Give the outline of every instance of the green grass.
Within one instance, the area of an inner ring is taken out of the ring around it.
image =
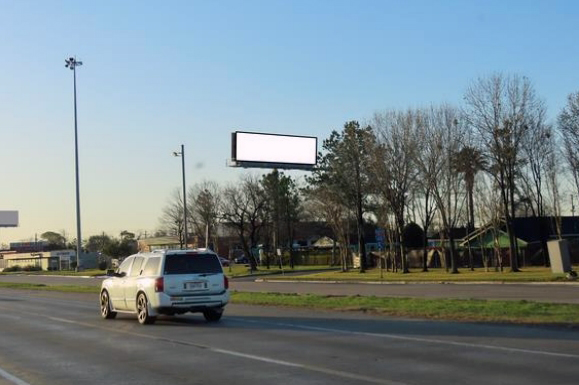
[[[60,292],[81,293],[93,293],[98,294],[101,288],[92,286],[68,285],[47,285],[43,284],[21,283],[0,282],[0,288],[16,289],[31,290],[54,291]]]
[[[29,271],[7,272],[0,272],[0,275],[43,275],[66,276],[99,276],[106,275],[106,271],[97,269],[88,269],[78,272],[69,270],[53,271]]]
[[[444,269],[436,268],[432,268],[427,272],[423,272],[419,269],[411,269],[410,273],[404,274],[397,272],[396,273],[383,270],[381,275],[380,269],[368,269],[365,273],[361,273],[356,269],[352,269],[347,272],[335,271],[331,271],[323,272],[301,276],[271,277],[272,280],[279,279],[300,281],[307,280],[332,281],[374,281],[397,282],[479,282],[483,281],[490,282],[542,282],[567,281],[565,274],[553,274],[549,268],[539,267],[528,267],[520,269],[523,271],[516,273],[512,273],[507,271],[501,272],[491,271],[487,272],[482,268],[478,268],[473,271],[466,269],[459,269],[459,274],[451,274]],[[579,266],[574,268],[579,271]]]
[[[572,326],[579,326],[579,305],[542,303],[526,301],[513,301],[479,300],[400,298],[395,298],[348,296],[325,296],[309,294],[304,295],[292,294],[233,292],[232,302],[255,305],[294,306],[343,311],[362,311],[378,313],[384,315],[446,320],[520,323],[525,324],[556,324]]]

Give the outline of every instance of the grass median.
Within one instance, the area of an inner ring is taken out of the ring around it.
[[[402,298],[389,298],[369,296],[328,296],[308,294],[303,295],[293,294],[263,293],[238,292],[233,294],[233,302],[254,305],[264,305],[287,306],[344,311],[360,311],[392,316],[445,320],[488,322],[498,322],[528,324],[553,324],[579,327],[579,305],[544,303],[521,300],[521,301],[442,299]]]
[[[552,273],[550,268],[540,267],[528,267],[521,268],[521,272],[513,273],[506,270],[502,272],[493,270],[487,271],[483,268],[477,268],[472,271],[466,268],[460,269],[458,274],[451,274],[443,268],[430,268],[428,272],[424,272],[419,269],[411,269],[409,273],[393,272],[375,268],[367,269],[365,273],[361,273],[354,269],[344,272],[338,270],[315,273],[306,275],[294,276],[276,276],[268,277],[268,279],[273,280],[312,281],[361,282],[385,282],[408,283],[449,282],[455,283],[466,282],[502,282],[506,283],[537,282],[567,282],[568,280],[565,274],[556,274]],[[578,270],[579,266],[575,266],[574,269]]]
[[[0,282],[0,289],[5,288],[10,289],[51,291],[61,292],[78,293],[93,293],[98,294],[101,288],[93,286],[71,285],[50,285],[30,283],[22,283]]]
[[[528,301],[515,301],[444,299],[365,297],[359,296],[334,296],[307,294],[303,295],[293,294],[238,292],[233,290],[231,298],[232,303],[265,306],[307,307],[313,309],[320,309],[340,311],[359,311],[391,316],[428,319],[465,321],[474,322],[491,322],[525,324],[544,324],[579,327],[579,305],[543,303]],[[81,293],[93,293],[97,295],[99,291],[98,287],[67,285],[52,285],[0,282],[0,288],[28,290],[40,290]]]

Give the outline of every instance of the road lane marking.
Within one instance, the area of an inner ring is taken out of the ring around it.
[[[322,367],[296,363],[282,360],[273,359],[265,357],[242,353],[234,351],[209,347],[208,349],[214,352],[260,361],[280,365],[303,369],[335,376],[361,381],[378,384],[391,385],[407,385],[406,383],[371,377],[348,372],[330,369]]]
[[[17,385],[30,385],[30,384],[23,380],[5,371],[1,368],[0,369],[0,376],[13,383]]]
[[[58,317],[54,317],[43,314],[19,310],[19,312],[36,317],[42,317],[57,322],[64,323],[112,332],[129,335],[152,340],[160,341],[192,347],[209,351],[216,353],[283,366],[306,370],[319,373],[376,384],[385,385],[409,385],[407,383],[372,377],[359,374],[310,365],[275,359],[268,357],[244,353],[232,350],[218,348],[207,345],[186,341],[128,331],[109,328],[85,322]],[[18,385],[31,385],[24,382],[16,383]],[[5,308],[0,305],[0,309]]]
[[[329,328],[283,323],[246,320],[233,317],[228,317],[239,322],[270,325],[299,329],[317,331],[345,334],[349,334],[365,336],[376,338],[376,337],[434,344],[441,344],[464,347],[477,348],[505,351],[511,353],[523,353],[556,357],[571,358],[578,359],[579,355],[528,349],[504,347],[491,345],[463,342],[424,338],[381,333],[362,332],[356,331]]]

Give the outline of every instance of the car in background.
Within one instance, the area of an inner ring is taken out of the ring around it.
[[[244,256],[242,256],[235,258],[234,261],[237,264],[248,264],[250,263],[248,258]]]
[[[100,298],[100,310],[102,318],[107,319],[115,318],[118,312],[136,314],[140,324],[153,324],[158,315],[174,315],[200,311],[208,322],[215,322],[221,319],[224,309],[230,298],[228,278],[224,274],[218,254],[206,249],[192,249],[190,250],[157,250],[152,252],[135,254],[125,258],[116,270],[107,272],[108,277],[101,283]]]
[[[228,267],[230,266],[230,262],[229,259],[228,259],[224,257],[219,256],[218,259],[219,257],[220,262],[223,267]]]

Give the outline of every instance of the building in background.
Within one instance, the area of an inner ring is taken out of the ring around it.
[[[0,252],[0,272],[7,268],[13,268],[16,266],[23,270],[70,270],[74,270],[76,262],[76,250],[54,250],[47,251],[24,253],[17,253],[13,251],[7,252]],[[99,253],[82,253],[80,259],[80,264],[81,270],[97,268]]]

